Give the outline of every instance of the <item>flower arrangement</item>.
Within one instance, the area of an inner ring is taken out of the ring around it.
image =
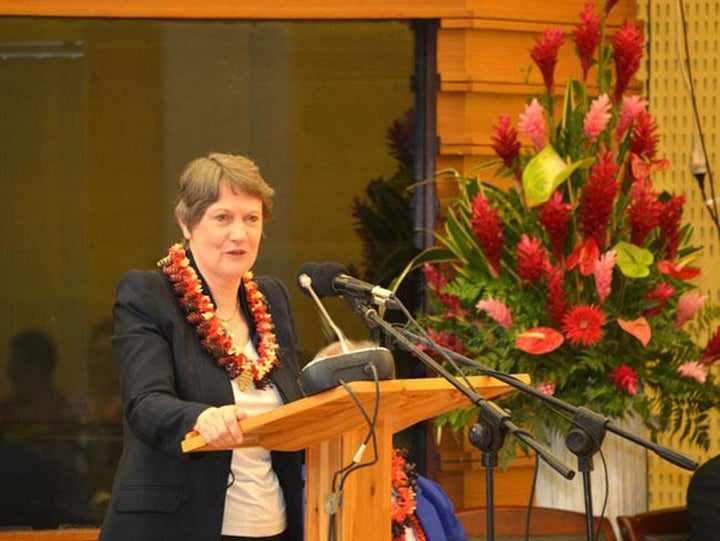
[[[606,17],[616,2],[607,0],[597,9],[588,2],[570,36],[580,62],[581,79],[568,81],[562,102],[556,102],[554,73],[559,51],[567,38],[560,29],[545,30],[529,53],[543,76],[545,92],[529,101],[515,126],[507,114],[493,127],[493,149],[500,159],[480,169],[474,178],[446,170],[440,176],[457,182],[459,195],[448,203],[444,231],[437,233],[438,244],[417,256],[408,269],[423,266],[433,309],[421,318],[436,342],[507,373],[528,373],[539,390],[578,406],[585,406],[611,418],[620,419],[637,413],[655,435],[667,430],[706,448],[709,442],[707,410],[720,406],[718,381],[708,369],[720,356],[720,327],[712,328],[720,312],[690,281],[702,271],[693,264],[701,248],[692,244],[692,227],[682,223],[685,196],[655,190],[652,178],[670,165],[657,154],[661,135],[644,98],[632,93],[632,79],[641,64],[644,37],[635,23],[626,20],[610,39],[606,34]],[[545,427],[558,425],[557,416],[523,393],[512,393],[503,399],[516,421],[543,436]],[[480,177],[491,167],[507,180],[505,189]],[[454,427],[464,426],[471,411],[451,415]],[[591,86],[587,80],[594,70],[598,82]]]

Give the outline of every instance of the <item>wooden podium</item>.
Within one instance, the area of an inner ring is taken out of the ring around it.
[[[261,446],[270,450],[293,451],[306,449],[306,486],[305,539],[309,541],[327,541],[329,517],[325,509],[326,501],[331,491],[333,474],[350,463],[367,434],[367,422],[346,390],[338,387],[283,406],[268,413],[240,421],[245,438],[242,446]],[[378,463],[349,474],[344,487],[343,503],[337,517],[338,539],[391,541],[391,462],[393,450],[392,435],[416,423],[470,404],[466,397],[442,378],[388,380],[380,382],[380,402],[376,430],[378,449]],[[484,375],[468,378],[485,398],[493,399],[512,389],[505,384]],[[370,416],[374,410],[376,391],[375,383],[363,381],[349,384]],[[201,436],[191,433],[182,443],[183,452],[225,450],[206,445]],[[373,459],[373,448],[369,444],[361,462]],[[518,378],[528,384],[529,378],[523,375]]]

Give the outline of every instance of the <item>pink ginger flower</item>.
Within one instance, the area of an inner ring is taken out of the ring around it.
[[[644,39],[641,32],[637,26],[626,20],[615,34],[612,46],[616,72],[616,82],[614,96],[614,102],[619,103],[625,91],[633,76],[639,68],[644,46]]]
[[[584,133],[590,143],[595,143],[600,135],[606,128],[611,118],[610,110],[611,106],[609,98],[607,94],[603,94],[591,102],[590,108],[584,119],[583,124]]]
[[[549,319],[556,325],[560,325],[567,311],[568,306],[563,285],[563,279],[564,275],[563,266],[559,265],[548,270],[547,275],[548,284],[547,293],[547,311]]]
[[[720,325],[711,337],[706,345],[701,361],[704,365],[708,366],[720,358]]]
[[[634,119],[630,140],[630,152],[640,157],[651,160],[657,155],[657,148],[660,141],[660,137],[657,124],[648,111],[641,111]]]
[[[669,284],[665,282],[658,283],[653,291],[646,294],[644,299],[657,302],[656,306],[646,310],[645,315],[650,316],[654,316],[660,314],[665,307],[669,299],[673,297],[675,293],[674,288]]]
[[[614,250],[610,250],[599,258],[593,270],[595,286],[601,303],[608,297],[611,292],[612,273],[616,262],[616,253]]]
[[[676,329],[680,329],[688,320],[692,318],[695,314],[702,306],[708,298],[708,296],[692,292],[684,292],[678,300],[677,312],[675,326]]]
[[[649,178],[644,180],[636,180],[632,185],[630,189],[630,194],[631,202],[627,209],[627,213],[631,228],[631,242],[637,246],[641,246],[651,230],[659,225],[660,215],[662,207],[662,203],[658,201],[657,194],[653,192],[653,186]]]
[[[562,260],[564,252],[564,247],[572,208],[572,204],[563,202],[563,195],[560,190],[556,190],[548,201],[541,206],[538,215],[538,219],[547,232],[550,238],[553,254],[558,261]]]
[[[555,394],[556,386],[553,382],[544,381],[537,384],[536,388],[541,392],[546,395],[551,396]]]
[[[705,383],[707,376],[707,368],[704,364],[694,361],[686,362],[680,365],[677,370],[678,374],[684,377],[693,378],[700,383]]]
[[[530,138],[537,150],[542,150],[546,145],[548,129],[544,114],[544,109],[534,97],[530,104],[526,105],[524,112],[519,115],[519,123],[518,127],[521,134]]]
[[[514,323],[510,309],[504,302],[493,298],[490,298],[478,301],[476,308],[481,311],[483,311],[500,326],[506,329],[514,325]]]
[[[500,272],[501,265],[500,265],[505,235],[502,226],[501,220],[496,210],[490,206],[489,202],[480,192],[473,201],[472,208],[471,224],[475,235],[489,262],[497,276]]]
[[[587,81],[587,77],[592,61],[595,52],[600,42],[600,16],[593,14],[593,6],[592,2],[588,2],[585,7],[584,11],[580,14],[580,23],[576,24],[573,30],[573,34],[575,43],[580,60],[583,74],[583,82]]]
[[[648,101],[638,96],[623,96],[621,110],[616,127],[616,136],[620,139],[623,135],[632,125],[634,121],[641,113],[645,112],[649,105]]]
[[[527,234],[523,234],[517,246],[517,273],[520,278],[529,282],[536,283],[549,267],[549,263],[547,254],[544,249],[540,240],[536,238],[530,239]]]
[[[667,259],[674,260],[677,256],[680,240],[680,228],[683,209],[686,200],[685,196],[672,196],[668,201],[662,203],[662,207],[659,219],[662,247]]]
[[[554,90],[554,73],[557,62],[559,49],[563,43],[563,31],[559,28],[553,28],[545,31],[541,37],[536,39],[536,43],[534,47],[530,49],[531,57],[541,71],[548,94],[552,95]]]
[[[613,209],[613,204],[619,188],[619,184],[616,179],[619,168],[615,162],[615,156],[611,150],[607,150],[603,148],[591,170],[588,182],[583,188],[579,203],[579,212],[582,230],[586,238],[594,238],[599,248],[604,247],[607,228]]]
[[[493,126],[494,135],[492,137],[492,147],[495,152],[502,160],[505,166],[509,169],[514,170],[514,161],[518,158],[521,145],[517,138],[519,133],[511,126],[511,119],[509,115],[504,114],[499,117],[498,124]]]
[[[616,388],[620,390],[624,390],[633,397],[637,394],[637,388],[638,376],[636,371],[632,367],[622,364],[614,368],[609,375],[613,381]]]

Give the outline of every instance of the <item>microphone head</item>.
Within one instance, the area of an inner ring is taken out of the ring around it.
[[[301,266],[297,275],[299,284],[302,291],[309,295],[307,277],[310,280],[309,285],[311,285],[318,297],[335,296],[339,294],[333,284],[335,278],[339,275],[348,273],[348,269],[339,263],[331,262],[324,262],[322,263],[307,263]]]

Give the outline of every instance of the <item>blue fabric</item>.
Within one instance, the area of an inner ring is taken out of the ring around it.
[[[432,541],[466,541],[467,538],[462,524],[456,516],[452,502],[439,484],[422,476],[418,476],[416,482],[416,509],[415,513],[428,539]]]

